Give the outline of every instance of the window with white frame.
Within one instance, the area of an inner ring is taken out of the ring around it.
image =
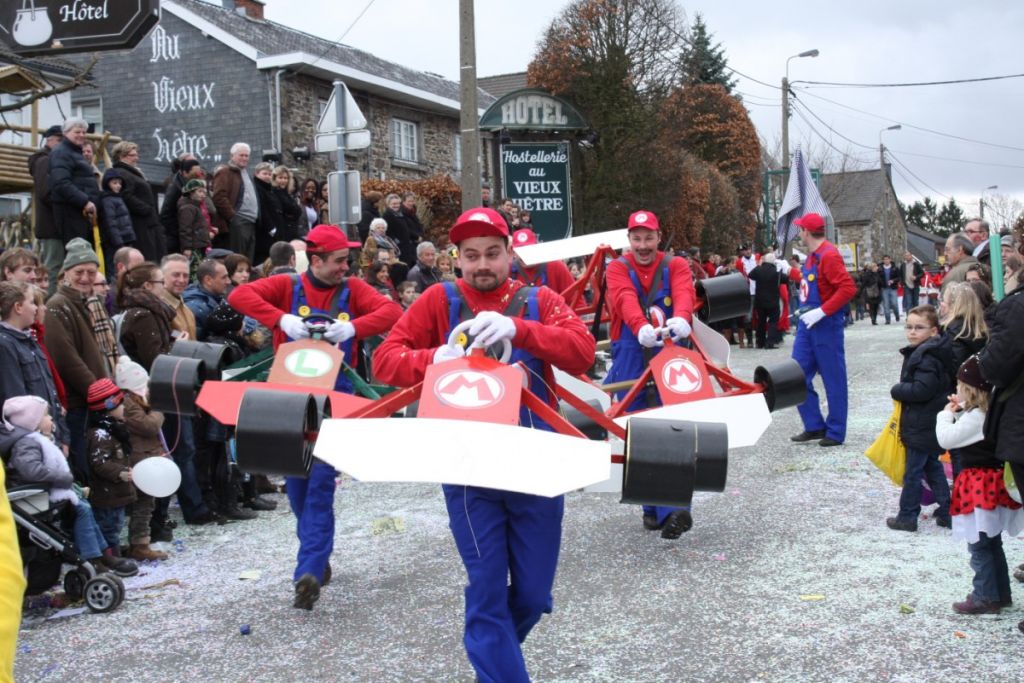
[[[395,118],[391,120],[392,154],[394,159],[414,163],[418,162],[418,123]]]
[[[461,157],[462,153],[462,139],[460,133],[455,133],[453,137],[453,147],[454,153],[453,168],[456,173],[461,173],[462,169],[462,161]]]
[[[104,129],[103,124],[102,99],[98,98],[90,99],[77,100],[72,103],[72,116],[81,118],[85,120],[89,123],[95,125],[94,131],[101,134]]]

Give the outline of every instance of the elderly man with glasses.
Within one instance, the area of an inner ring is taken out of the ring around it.
[[[946,263],[952,267],[943,279],[943,287],[952,282],[965,282],[967,272],[972,265],[978,263],[978,259],[973,254],[975,246],[966,232],[952,234],[947,240],[945,247],[945,255]]]

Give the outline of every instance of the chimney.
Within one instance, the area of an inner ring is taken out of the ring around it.
[[[264,10],[265,2],[262,0],[222,0],[223,7],[228,10],[236,12],[252,19],[264,20]]]

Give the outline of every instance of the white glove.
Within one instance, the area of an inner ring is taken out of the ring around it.
[[[665,326],[669,331],[673,339],[684,339],[689,337],[692,331],[690,324],[684,319],[680,317],[674,317],[668,319],[665,324]]]
[[[326,340],[334,344],[342,343],[350,339],[355,335],[355,331],[353,323],[346,321],[338,321],[336,320],[332,322],[323,336]]]
[[[436,349],[433,358],[433,362],[435,364],[464,357],[465,355],[465,349],[459,345],[454,346],[442,345]]]
[[[306,326],[301,317],[291,314],[283,314],[278,323],[282,331],[290,338],[294,340],[309,338],[310,334]]]
[[[800,321],[809,329],[822,320],[826,315],[822,308],[819,307],[806,312],[800,316]]]
[[[651,324],[646,324],[638,330],[637,338],[639,343],[646,348],[652,348],[658,346],[663,346],[663,341],[659,338],[658,334]]]
[[[485,311],[478,314],[473,320],[468,332],[470,336],[474,337],[476,345],[487,347],[506,338],[510,343],[516,332],[514,321],[510,318],[499,313],[491,311]]]

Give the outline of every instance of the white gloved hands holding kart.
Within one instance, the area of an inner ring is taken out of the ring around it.
[[[355,331],[353,323],[346,321],[341,321],[335,320],[329,326],[323,337],[328,341],[334,344],[342,343],[349,340],[355,335]]]
[[[637,334],[637,339],[640,344],[647,348],[652,348],[660,346],[663,346],[664,342],[660,339],[658,331],[649,323],[641,327]]]
[[[516,332],[515,324],[512,319],[500,313],[491,311],[485,311],[478,314],[473,320],[468,332],[470,336],[474,338],[475,345],[486,347],[503,340],[508,340],[511,344]]]
[[[800,321],[809,329],[822,320],[826,315],[821,307],[817,307],[804,313],[800,317]]]
[[[279,321],[279,326],[286,335],[293,340],[310,338],[310,333],[305,323],[301,317],[291,314],[283,314]]]
[[[691,325],[683,318],[679,317],[668,318],[665,324],[665,328],[667,329],[674,340],[685,339],[689,337],[692,332]]]
[[[435,364],[464,357],[465,355],[465,349],[459,345],[451,346],[446,344],[436,348],[433,358],[433,362]]]

